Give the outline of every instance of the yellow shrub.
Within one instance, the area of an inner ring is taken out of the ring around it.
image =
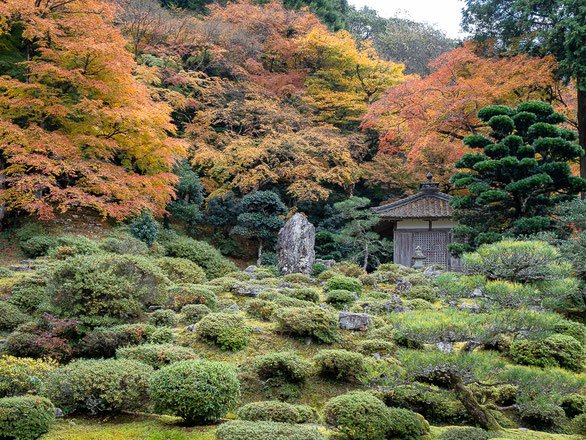
[[[0,397],[28,394],[29,393],[38,393],[40,387],[49,373],[57,367],[58,363],[53,360],[46,360],[27,358],[22,358],[6,355],[0,357]]]

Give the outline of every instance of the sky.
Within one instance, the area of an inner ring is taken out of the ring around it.
[[[464,4],[463,0],[349,0],[349,3],[360,9],[364,6],[374,9],[383,17],[397,16],[411,19],[420,22],[426,22],[445,32],[448,37],[455,38],[465,36],[460,31],[461,10]]]

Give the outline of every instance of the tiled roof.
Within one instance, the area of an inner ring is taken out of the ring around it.
[[[452,214],[452,208],[449,203],[451,196],[438,191],[438,184],[431,182],[431,175],[428,176],[429,181],[420,185],[421,192],[397,201],[373,208],[374,212],[387,219],[441,219],[450,218]]]

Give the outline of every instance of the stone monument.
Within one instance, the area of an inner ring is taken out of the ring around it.
[[[282,270],[283,274],[299,273],[310,274],[315,260],[315,228],[302,214],[296,213],[290,218],[279,232],[276,251],[278,263],[278,267]]]

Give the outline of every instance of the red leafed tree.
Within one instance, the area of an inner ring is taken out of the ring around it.
[[[403,159],[408,170],[415,174],[420,181],[429,170],[442,182],[446,183],[453,171],[453,164],[465,152],[461,141],[467,135],[484,132],[486,128],[476,116],[477,111],[485,106],[498,104],[513,105],[526,100],[540,99],[552,102],[557,110],[572,118],[576,112],[568,98],[568,92],[554,79],[555,61],[552,57],[534,58],[524,55],[506,58],[491,56],[490,49],[477,47],[469,42],[462,46],[439,57],[430,64],[433,73],[425,77],[413,79],[392,89],[378,101],[371,106],[361,127],[375,129],[380,133],[380,146],[379,155],[389,155]],[[372,181],[382,180],[388,173],[383,169],[386,162],[395,166],[397,162],[382,158],[376,161],[377,167],[367,167],[366,171]]]
[[[22,63],[12,63],[12,70],[0,72],[0,202],[9,210],[21,210],[38,215],[42,218],[51,218],[56,210],[64,211],[77,206],[93,208],[105,216],[122,219],[145,208],[159,213],[172,198],[175,179],[170,170],[176,158],[183,154],[183,145],[169,136],[173,129],[168,105],[152,101],[148,89],[132,76],[135,65],[132,56],[125,48],[126,41],[111,23],[114,13],[113,4],[98,0],[6,0],[0,3],[0,38],[14,59],[21,59]]]

